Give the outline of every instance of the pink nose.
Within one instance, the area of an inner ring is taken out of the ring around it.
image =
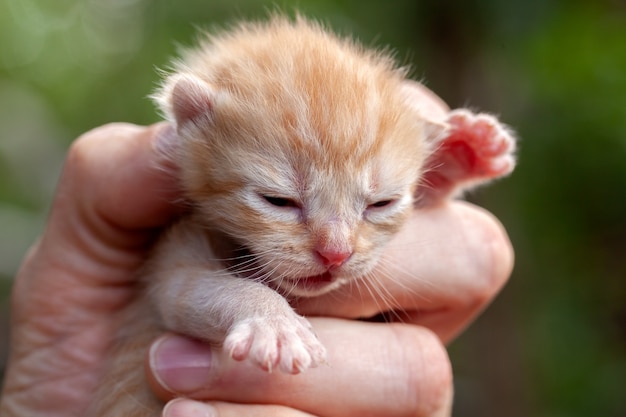
[[[334,268],[338,267],[342,265],[351,257],[353,252],[349,250],[341,250],[321,249],[317,249],[315,252],[324,266],[327,268]]]

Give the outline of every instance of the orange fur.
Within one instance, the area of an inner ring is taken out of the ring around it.
[[[368,275],[376,264],[384,246],[409,215],[424,165],[434,150],[442,129],[424,118],[407,93],[406,75],[387,54],[366,50],[349,40],[341,39],[303,18],[273,17],[268,23],[244,23],[228,32],[205,37],[198,48],[186,52],[155,97],[168,119],[176,126],[182,144],[172,157],[180,168],[181,182],[193,211],[165,232],[143,274],[144,292],[128,310],[121,313],[125,331],[112,355],[111,372],[101,388],[97,405],[91,416],[159,416],[159,404],[151,398],[143,377],[142,364],[149,340],[166,327],[225,347],[238,359],[248,358],[264,369],[279,368],[284,372],[297,373],[324,360],[324,348],[310,331],[307,322],[292,310],[286,299],[323,294]],[[274,344],[244,348],[258,332],[271,336]],[[339,259],[331,270],[323,263],[323,256]],[[254,348],[265,355],[255,355]]]

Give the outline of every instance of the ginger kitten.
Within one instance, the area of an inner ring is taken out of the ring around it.
[[[159,416],[162,405],[150,394],[143,376],[143,363],[149,342],[165,328],[220,345],[236,360],[249,360],[264,370],[296,374],[325,361],[325,350],[312,331],[308,321],[294,312],[289,303],[299,297],[313,297],[367,280],[386,244],[402,226],[416,204],[434,204],[466,187],[509,173],[513,168],[514,140],[494,117],[462,110],[451,111],[447,120],[429,120],[415,99],[416,86],[388,54],[364,49],[352,41],[341,39],[303,18],[289,19],[277,16],[264,23],[242,23],[233,30],[205,37],[198,48],[185,53],[154,98],[180,136],[180,145],[171,157],[180,169],[181,183],[191,210],[163,234],[142,274],[144,290],[135,302],[119,315],[124,324],[96,405],[90,416]]]

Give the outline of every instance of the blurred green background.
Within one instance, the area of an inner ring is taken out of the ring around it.
[[[516,270],[508,287],[479,320],[449,348],[456,375],[455,416],[461,417],[626,417],[626,133],[626,2],[621,0],[473,0],[463,1],[285,0],[277,4],[289,10],[295,7],[370,45],[392,45],[401,61],[412,65],[414,73],[453,107],[466,106],[499,114],[522,137],[518,169],[513,176],[470,197],[496,214],[507,227],[517,252]],[[0,0],[0,359],[2,364],[6,355],[8,296],[12,277],[25,250],[40,231],[68,143],[84,131],[107,122],[122,121],[145,124],[159,120],[148,96],[158,81],[155,68],[166,66],[179,44],[191,45],[196,28],[226,23],[238,18],[264,16],[275,3],[247,0],[53,0]]]

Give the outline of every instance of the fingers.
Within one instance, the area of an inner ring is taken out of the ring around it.
[[[408,223],[389,245],[378,267],[370,277],[358,285],[348,286],[336,292],[316,298],[299,300],[297,308],[300,313],[307,315],[323,314],[344,317],[370,317],[387,310],[395,310],[397,314],[389,317],[403,321],[427,326],[437,333],[444,341],[448,341],[466,326],[491,300],[507,281],[513,266],[513,250],[505,231],[495,217],[482,209],[464,202],[451,202],[436,207],[416,211]]]
[[[216,402],[206,403],[185,399],[176,399],[169,402],[164,409],[162,417],[240,417],[244,416],[249,417],[314,417],[313,415],[297,410],[283,406],[254,404],[241,404],[222,402]]]
[[[125,124],[113,124],[101,127],[85,134],[72,145],[67,157],[44,234],[37,244],[32,248],[16,278],[13,291],[14,321],[18,324],[43,316],[50,319],[45,323],[59,330],[39,329],[44,322],[35,323],[38,330],[47,332],[47,339],[54,340],[55,332],[65,332],[96,318],[95,313],[104,314],[103,321],[109,321],[111,312],[127,301],[128,289],[124,284],[132,284],[136,277],[136,268],[145,260],[145,251],[153,236],[153,228],[164,224],[176,212],[172,202],[177,194],[174,176],[160,167],[162,157],[155,147],[158,138],[168,131],[164,123],[147,128]],[[80,310],[72,311],[68,305]]]
[[[55,267],[71,272],[72,277],[82,279],[86,285],[118,284],[134,279],[134,269],[143,261],[146,249],[154,237],[155,229],[166,224],[177,212],[173,202],[180,198],[175,176],[167,167],[162,153],[157,150],[157,142],[173,134],[166,124],[160,124],[147,128],[126,124],[111,124],[96,129],[83,135],[71,145],[63,170],[45,233],[40,243],[39,250],[47,260],[54,260]]]
[[[178,193],[172,173],[160,168],[162,156],[156,149],[156,142],[168,132],[167,125],[161,124],[146,128],[125,124],[114,124],[101,127],[85,134],[73,144],[66,160],[44,234],[29,252],[16,278],[13,293],[13,320],[18,324],[41,316],[49,318],[49,325],[66,332],[64,326],[75,329],[77,321],[85,322],[93,317],[93,311],[109,313],[127,300],[122,284],[132,283],[135,279],[137,266],[145,259],[145,251],[153,236],[152,229],[165,223],[173,216],[176,210],[172,202]],[[80,308],[80,312],[65,308],[69,305]],[[49,338],[54,341],[54,333],[48,333]]]
[[[145,251],[153,236],[152,229],[165,223],[176,213],[172,202],[178,195],[174,176],[164,168],[163,157],[156,147],[158,139],[167,141],[168,128],[164,123],[147,128],[124,124],[111,124],[86,133],[73,144],[68,155],[43,237],[30,250],[15,279],[12,292],[12,339],[9,364],[5,376],[4,392],[24,409],[45,410],[49,414],[79,414],[90,397],[99,383],[98,376],[111,335],[118,324],[113,313],[126,303],[133,294],[137,267],[145,258]]]
[[[317,318],[311,320],[319,337],[329,351],[329,363],[296,376],[279,373],[267,373],[246,362],[236,362],[219,350],[169,334],[156,342],[151,349],[148,371],[149,381],[161,398],[168,399],[175,395],[181,395],[199,400],[216,400],[242,404],[273,404],[293,408],[315,415],[334,417],[369,415],[376,416],[436,416],[449,414],[452,389],[450,364],[444,347],[432,332],[415,326],[399,324],[386,325],[336,319]]]

